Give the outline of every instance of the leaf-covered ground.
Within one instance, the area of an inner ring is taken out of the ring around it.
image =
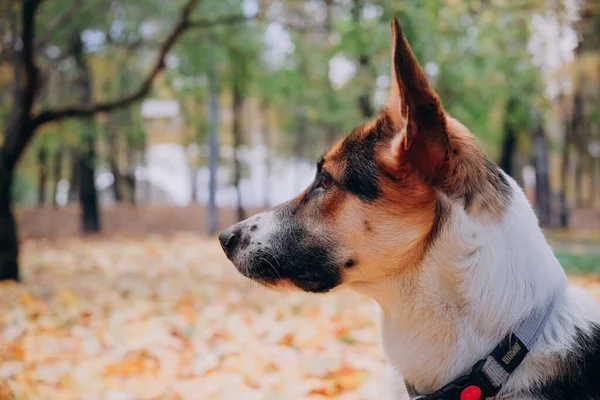
[[[384,383],[384,363],[379,343],[375,306],[371,301],[347,291],[324,296],[270,292],[240,277],[224,257],[215,242],[192,234],[179,234],[171,238],[121,239],[62,239],[57,241],[27,240],[22,247],[23,285],[3,284],[0,288],[0,383],[0,399],[75,399],[98,400],[155,399],[223,399],[250,400],[331,398],[344,399],[383,399],[387,395]],[[596,278],[573,278],[600,294],[600,284]]]
[[[12,392],[15,399],[84,399],[88,400],[163,399],[287,399],[321,398],[327,396],[343,399],[378,399],[383,392],[381,381],[384,365],[378,342],[375,308],[371,302],[348,291],[326,296],[268,292],[240,277],[222,254],[216,243],[191,234],[180,234],[172,238],[122,239],[105,240],[67,239],[56,242],[29,240],[22,246],[22,264],[25,284],[0,286],[0,379],[6,382],[0,394]]]

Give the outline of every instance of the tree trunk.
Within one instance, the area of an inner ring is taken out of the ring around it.
[[[79,150],[73,149],[70,152],[71,174],[70,172],[69,183],[68,198],[67,203],[71,203],[77,201],[79,196],[80,179],[79,176],[79,158],[80,160]]]
[[[571,119],[565,125],[564,139],[562,151],[561,180],[560,203],[560,226],[565,229],[569,224],[569,213],[567,197],[568,179],[570,164],[570,151],[572,141],[578,130],[582,113],[582,99],[581,88],[578,88],[575,93],[573,101],[573,109]]]
[[[191,203],[198,203],[198,186],[197,182],[198,174],[198,170],[197,166],[190,163],[190,182],[191,200],[190,198]]]
[[[508,101],[506,109],[504,124],[504,135],[502,145],[501,155],[499,163],[500,168],[508,175],[513,176],[513,162],[516,149],[517,139],[514,125],[510,120],[511,117],[515,110],[516,104],[516,100],[512,96]]]
[[[306,152],[307,143],[308,119],[308,112],[310,101],[309,97],[304,87],[299,87],[297,93],[298,103],[294,106],[297,108],[296,115],[296,131],[294,145],[294,149],[293,174],[294,174],[292,183],[294,190],[294,192],[299,193],[303,188],[301,184],[299,166]],[[308,61],[307,57],[302,57],[298,65],[298,75],[304,79],[309,79]]]
[[[121,190],[121,175],[118,163],[119,148],[117,135],[115,131],[114,120],[110,117],[107,126],[106,138],[108,150],[108,159],[109,167],[114,178],[113,187],[113,191],[115,202],[119,203],[123,201],[123,196]]]
[[[299,166],[301,159],[301,155],[305,152],[307,133],[307,127],[308,123],[307,118],[305,107],[304,106],[299,117],[295,145],[295,152],[296,156],[294,160],[294,190],[299,193],[303,189],[300,185],[300,175]]]
[[[42,207],[46,204],[47,198],[46,194],[48,173],[48,153],[46,149],[40,148],[38,151],[38,206]]]
[[[550,225],[551,213],[551,198],[549,178],[548,144],[545,132],[541,123],[536,129],[534,136],[534,164],[536,175],[536,207],[540,225],[546,227]]]
[[[79,168],[80,185],[79,190],[79,199],[82,211],[81,215],[82,219],[81,224],[82,228],[85,233],[95,233],[100,231],[100,226],[98,204],[95,182],[96,145],[95,141],[94,122],[91,117],[87,117],[83,123],[84,131],[82,134],[82,143],[83,151],[78,164]],[[83,45],[80,38],[80,34],[74,36],[72,42],[73,56],[75,60],[78,72],[77,87],[83,104],[92,103],[92,81],[91,72],[84,57],[83,50]]]
[[[16,225],[12,210],[12,195],[11,191],[14,173],[14,170],[6,167],[0,162],[0,280],[12,280],[19,281],[18,255],[19,251],[18,239]]]
[[[126,179],[129,189],[130,198],[129,199],[131,204],[133,205],[137,205],[136,194],[137,187],[135,173],[135,169],[134,167],[130,167],[127,174]]]
[[[55,208],[59,207],[57,198],[58,192],[58,187],[59,183],[62,178],[62,170],[63,152],[62,148],[59,147],[54,155],[54,169],[53,173],[54,177],[53,182],[54,189],[53,190],[53,199],[52,201]]]
[[[332,29],[333,5],[333,0],[325,0],[326,13],[324,26],[326,45],[328,50],[327,53],[327,60],[329,60],[332,56],[329,43]],[[337,107],[335,93],[329,74],[329,68],[325,68],[325,76],[324,76],[326,92],[325,94],[329,112],[333,111]],[[327,145],[331,146],[337,138],[338,133],[337,124],[333,121],[327,121],[325,126]]]
[[[592,207],[596,207],[600,206],[598,201],[600,198],[599,191],[600,193],[600,158],[595,158],[597,159],[592,159],[591,163],[592,167],[591,175],[592,179],[591,196],[591,200]]]
[[[129,189],[130,199],[131,204],[135,205],[137,204],[136,197],[136,192],[137,184],[135,172],[136,172],[136,168],[135,161],[133,156],[134,150],[130,148],[127,151],[127,170],[126,181]]]
[[[219,93],[218,84],[218,78],[214,59],[210,61],[208,73],[209,87],[209,119],[210,123],[209,134],[209,183],[208,220],[208,233],[214,235],[217,231],[218,227],[216,199],[216,193],[217,187],[216,180],[219,158],[218,127],[219,120],[218,107],[218,97]]]
[[[242,202],[242,195],[240,186],[241,174],[241,166],[239,158],[239,148],[242,142],[242,115],[244,98],[243,98],[241,77],[237,76],[233,81],[232,106],[232,128],[234,152],[233,151],[234,173],[234,184],[236,189],[237,199],[237,220],[241,221],[245,219],[245,214]]]
[[[515,153],[516,145],[516,139],[515,130],[511,127],[505,127],[504,137],[502,147],[502,151],[500,161],[499,163],[502,170],[508,175],[513,176],[513,162]]]
[[[267,101],[261,102],[262,116],[262,120],[263,124],[262,129],[262,144],[265,150],[265,157],[264,161],[265,165],[265,172],[263,192],[263,207],[270,207],[270,198],[269,194],[270,188],[271,159],[270,154],[270,131],[269,110]]]
[[[373,108],[371,104],[370,93],[370,87],[365,87],[362,91],[358,98],[358,105],[364,118],[371,118],[373,115]],[[369,66],[370,62],[370,57],[364,54],[359,56],[359,65],[361,70],[367,70]]]
[[[581,153],[577,154],[575,165],[575,178],[574,176],[575,183],[574,187],[575,195],[574,204],[576,208],[582,206],[583,200],[582,185],[584,165]]]
[[[565,130],[562,152],[561,173],[561,186],[559,198],[560,204],[559,225],[563,228],[567,228],[569,223],[569,212],[567,199],[568,177],[570,158],[570,136],[569,129],[568,126]]]
[[[125,176],[125,180],[128,187],[129,197],[131,204],[136,205],[138,200],[136,196],[137,184],[136,174],[139,158],[143,156],[145,148],[145,140],[142,140],[142,143],[139,143],[135,136],[132,136],[132,131],[128,129],[126,131],[126,154],[127,172]],[[131,111],[127,109],[125,124],[133,125],[133,119],[131,115]],[[141,163],[143,164],[143,159]]]
[[[83,144],[84,151],[80,159],[79,166],[80,183],[79,192],[79,199],[82,210],[82,218],[81,225],[84,233],[96,233],[100,231],[100,226],[97,195],[95,184],[95,162],[96,158],[95,145],[95,141],[93,136],[90,132],[86,132]],[[86,131],[93,130],[92,123],[90,120],[86,125]]]
[[[367,53],[367,47],[361,38],[364,36],[360,35],[356,35],[357,45],[359,53],[358,56],[358,60],[359,68],[358,73],[360,81],[365,82],[371,82],[366,76],[365,79],[360,79],[360,76],[364,76],[369,73],[370,63],[370,57]],[[357,99],[358,107],[362,114],[363,118],[370,118],[374,115],[373,107],[371,103],[371,88],[367,85],[363,85],[361,92]],[[353,23],[355,27],[361,26],[361,16],[363,9],[363,0],[354,0],[351,11]]]
[[[11,152],[14,143],[33,136],[35,128],[29,117],[22,114],[20,118],[9,121],[8,127],[4,134],[5,141],[0,149],[0,281],[7,280],[12,280],[19,281],[20,277],[18,261],[19,251],[19,246],[16,222],[14,216],[12,206],[12,191],[14,180],[14,173],[17,162],[26,144],[26,141],[18,152]],[[23,109],[16,111],[15,115],[23,113]],[[9,146],[7,142],[12,141]]]

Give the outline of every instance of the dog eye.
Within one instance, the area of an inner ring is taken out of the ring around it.
[[[329,189],[332,185],[333,182],[331,177],[327,174],[322,174],[320,178],[319,186],[324,189]]]

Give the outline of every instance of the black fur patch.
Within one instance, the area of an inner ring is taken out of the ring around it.
[[[375,161],[375,151],[377,143],[381,137],[384,123],[384,120],[379,120],[375,125],[373,129],[365,135],[362,135],[360,130],[353,131],[343,142],[338,156],[346,160],[346,170],[344,176],[344,184],[347,189],[360,198],[365,201],[373,201],[380,197],[381,191],[378,182],[380,173]]]
[[[600,399],[600,325],[594,325],[593,329],[588,333],[578,331],[575,343],[575,348],[568,352],[563,361],[563,375],[551,380],[535,390],[533,392],[534,397],[547,400],[596,400]]]
[[[447,221],[450,214],[449,205],[446,200],[437,197],[436,201],[434,219],[432,226],[425,239],[425,249],[427,250],[435,241],[439,235]]]
[[[465,211],[470,212],[473,206],[477,206],[489,210],[500,210],[508,205],[512,198],[512,189],[508,181],[502,171],[498,166],[485,158],[484,177],[498,193],[498,204],[482,197],[479,186],[480,184],[475,180],[467,178],[462,184],[461,188]]]
[[[418,395],[420,395],[419,394],[415,388],[410,382],[406,381],[405,382],[405,386],[409,395],[409,396],[414,397]]]
[[[238,245],[240,251],[241,250],[245,250],[250,244],[250,237],[245,235]]]
[[[487,160],[486,164],[486,168],[488,171],[488,175],[496,188],[502,195],[502,196],[508,200],[512,197],[512,190],[509,183],[501,169],[495,164],[488,160]]]

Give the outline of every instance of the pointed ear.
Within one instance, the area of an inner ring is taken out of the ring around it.
[[[436,179],[441,166],[450,157],[450,145],[446,127],[445,112],[438,96],[428,83],[425,73],[419,64],[402,32],[398,20],[394,18],[391,25],[392,29],[392,78],[390,94],[386,109],[388,116],[393,122],[397,135],[392,142],[392,150],[400,165],[410,164],[426,178],[432,180]]]

